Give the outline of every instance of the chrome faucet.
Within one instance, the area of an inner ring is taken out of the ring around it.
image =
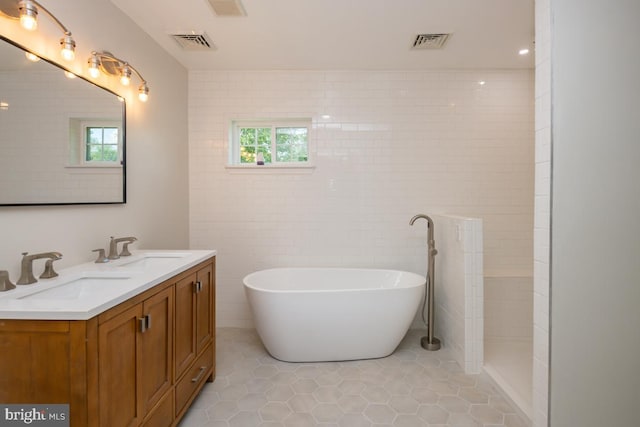
[[[62,254],[58,252],[50,252],[28,255],[28,252],[22,253],[23,257],[21,263],[21,274],[16,284],[21,285],[36,283],[37,281],[33,274],[33,260],[39,259],[48,258],[43,274],[39,277],[44,278],[56,277],[57,273],[53,269],[53,261],[58,260],[62,258]]]
[[[438,252],[435,248],[434,233],[434,225],[433,221],[429,216],[422,214],[418,214],[411,218],[409,224],[412,226],[416,220],[421,218],[426,220],[428,229],[427,242],[427,260],[428,268],[426,280],[426,285],[425,302],[428,307],[428,322],[424,316],[424,304],[422,310],[422,318],[427,327],[427,336],[421,338],[421,346],[425,349],[431,351],[439,350],[441,346],[440,340],[434,336],[435,304],[434,288],[435,284],[435,257]]]
[[[113,260],[118,259],[122,256],[130,256],[131,254],[128,249],[128,244],[135,242],[138,239],[135,237],[131,237],[115,238],[112,236],[110,241],[108,259]],[[125,242],[122,250],[119,255],[117,249],[117,244],[121,242]]]

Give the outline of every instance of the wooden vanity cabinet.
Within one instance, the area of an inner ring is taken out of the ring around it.
[[[215,286],[215,256],[174,277],[86,321],[0,320],[0,403],[70,403],[70,424],[74,427],[134,427],[167,427],[176,425],[206,381],[213,381],[215,374],[215,314],[214,310]],[[191,295],[187,297],[186,288],[191,288]]]
[[[172,386],[172,371],[174,290],[172,284],[166,283],[160,286],[161,290],[139,303],[127,308],[125,303],[99,316],[98,337],[98,359],[99,363],[98,376],[100,403],[100,426],[137,426],[145,415],[150,413],[153,407]]]
[[[213,329],[214,321],[214,312],[213,265],[202,268],[186,277],[176,283],[176,340],[175,353],[176,357],[175,380],[182,376],[187,368],[202,351],[212,340],[214,333]]]
[[[181,416],[186,412],[187,404],[191,402],[195,396],[196,389],[200,389],[205,378],[212,382],[215,368],[214,359],[208,353],[215,354],[214,328],[215,324],[215,264],[209,264],[200,268],[176,282],[176,304],[175,321],[176,333],[174,381],[178,384],[176,388],[176,405],[175,409],[176,417]]]

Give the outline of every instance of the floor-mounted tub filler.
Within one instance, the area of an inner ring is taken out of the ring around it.
[[[426,280],[426,289],[422,310],[422,318],[427,328],[427,336],[421,338],[421,346],[425,349],[431,351],[439,350],[441,346],[440,340],[434,336],[435,318],[435,296],[434,292],[435,278],[435,257],[438,252],[435,248],[434,231],[434,225],[433,220],[428,216],[423,214],[419,214],[412,217],[409,224],[413,225],[416,220],[421,218],[426,220],[428,229],[427,246],[427,260],[428,268]],[[424,317],[425,305],[428,305],[428,320]]]
[[[353,360],[386,357],[394,351],[410,327],[422,299],[425,285],[425,278],[414,273],[393,270],[336,268],[279,268],[259,271],[248,275],[243,280],[246,294],[253,313],[256,329],[267,351],[276,359],[291,362],[311,362]]]

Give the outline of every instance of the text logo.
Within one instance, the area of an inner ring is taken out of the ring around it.
[[[30,426],[45,427],[69,427],[69,404],[0,404],[0,427]]]

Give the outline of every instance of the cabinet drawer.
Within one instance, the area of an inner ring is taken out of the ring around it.
[[[184,407],[190,400],[193,395],[200,387],[203,382],[208,378],[212,371],[213,365],[213,347],[211,344],[188,370],[184,377],[180,380],[176,386],[176,408],[175,406],[176,415],[180,413]]]

